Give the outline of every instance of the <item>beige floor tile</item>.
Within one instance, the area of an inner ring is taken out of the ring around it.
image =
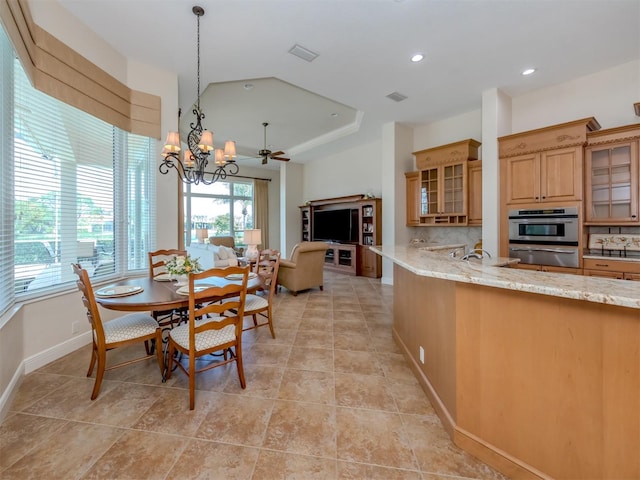
[[[350,462],[338,461],[338,473],[336,478],[340,480],[360,480],[364,479],[371,480],[423,480],[419,471],[414,471],[356,463]]]
[[[262,328],[254,331],[259,332],[254,341],[254,343],[259,344],[266,343],[264,344],[283,345],[291,345],[294,343],[298,328],[285,328],[278,322],[274,322],[274,330],[277,337],[273,339],[268,328]],[[244,332],[243,337],[248,333],[250,332]],[[243,346],[244,344],[244,337],[243,339]]]
[[[314,480],[324,480],[336,478],[336,461],[333,459],[322,458],[278,452],[266,450],[261,450],[251,480],[295,479]]]
[[[333,344],[334,349],[342,350],[363,351],[371,351],[373,347],[371,339],[368,334],[367,328],[357,331],[360,333],[355,333],[352,331],[338,332],[334,331]]]
[[[314,348],[306,347],[298,347],[294,346],[291,351],[287,365],[287,368],[292,369],[311,370],[318,371],[333,372],[334,370],[333,357],[334,353],[333,349]]]
[[[341,406],[397,412],[396,404],[390,388],[384,377],[380,376],[335,373],[335,390],[336,404]]]
[[[65,479],[80,478],[113,444],[126,431],[118,428],[84,423],[69,422],[60,432],[37,446],[19,460],[1,472],[2,480],[47,479]]]
[[[99,479],[137,480],[142,478],[152,480],[161,480],[165,479],[167,471],[171,468],[182,451],[184,447],[183,443],[174,436],[164,435],[146,432],[129,430],[125,432],[93,465],[87,473],[82,476],[82,480]]]
[[[47,441],[53,436],[59,434],[68,425],[68,421],[64,420],[32,415],[27,415],[18,413],[7,418],[0,427],[0,471],[8,467],[32,450],[38,447]]]
[[[23,411],[42,399],[56,391],[62,392],[66,392],[69,386],[77,387],[82,384],[86,384],[93,388],[93,380],[89,379],[82,379],[78,380],[65,376],[54,374],[44,374],[39,371],[30,374],[24,377],[10,407],[12,411]]]
[[[376,375],[383,376],[383,371],[379,364],[375,354],[368,351],[356,351],[334,350],[334,369],[336,373],[338,372],[365,375]]]
[[[273,407],[274,401],[262,398],[224,394],[216,394],[211,407],[208,412],[201,414],[202,421],[194,436],[201,439],[233,444],[258,447],[262,444],[267,426]]]
[[[336,430],[335,407],[318,404],[278,400],[275,404],[271,416],[263,445],[264,448],[292,453],[332,458],[336,458]]]
[[[463,451],[451,442],[440,421],[436,416],[402,415],[402,419],[406,429],[409,440],[413,447],[421,472],[446,475],[455,475],[468,478],[487,480],[500,480],[507,478]]]
[[[381,353],[377,357],[386,377],[399,381],[403,380],[409,383],[413,383],[415,380],[415,376],[402,354],[386,353]]]
[[[246,388],[242,389],[237,378],[229,378],[223,390],[226,393],[241,395],[257,396],[264,398],[276,398],[285,367],[276,366],[260,365],[250,364],[245,366],[244,370],[245,372]]]
[[[336,414],[338,459],[347,461],[413,470],[417,470],[418,468],[410,443],[399,414],[389,412],[337,407]]]
[[[173,467],[167,474],[166,479],[179,479],[184,480],[207,479],[242,480],[250,479],[259,452],[258,449],[194,439],[189,441],[182,453]]]
[[[189,393],[186,389],[167,388],[130,428],[148,431],[186,436],[194,436],[204,417],[214,404],[219,395],[219,393],[196,390],[194,411],[189,409]]]
[[[294,346],[298,348],[312,347],[321,348],[333,348],[333,334],[331,330],[299,330],[294,341]]]
[[[335,397],[334,376],[333,372],[313,371],[288,369],[285,370],[278,395],[279,399],[286,400],[303,401],[326,404],[335,404]]]
[[[256,343],[243,350],[243,357],[245,366],[251,364],[282,366],[286,365],[289,355],[291,349],[291,345],[284,345],[263,342],[259,343]]]

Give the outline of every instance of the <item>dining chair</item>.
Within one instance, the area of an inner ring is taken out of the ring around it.
[[[113,369],[154,357],[153,349],[159,366],[161,375],[164,373],[164,362],[162,350],[162,334],[158,324],[154,318],[144,313],[133,313],[124,315],[106,322],[102,321],[88,272],[78,264],[72,264],[73,271],[78,276],[77,285],[82,295],[82,301],[87,310],[87,317],[92,327],[92,354],[88,371],[87,377],[91,376],[97,363],[96,379],[90,400],[95,400],[98,396],[105,371]],[[107,367],[106,353],[111,350],[136,343],[144,343],[146,355],[112,365]],[[155,343],[150,346],[150,341]]]
[[[244,316],[252,316],[253,324],[242,329],[245,331],[268,325],[272,336],[275,340],[275,334],[273,324],[273,316],[272,305],[276,294],[277,280],[281,254],[276,250],[266,249],[259,252],[258,258],[254,266],[254,271],[258,276],[260,284],[255,294],[247,294],[246,298]],[[227,298],[229,299],[223,299],[223,303],[228,303],[236,299]],[[258,315],[267,319],[259,324]]]
[[[166,263],[171,260],[176,256],[186,256],[188,251],[177,249],[162,249],[148,252],[149,274],[152,279],[160,279],[162,275],[167,275],[166,267]],[[152,311],[151,314],[163,330],[171,329],[176,324],[181,322],[184,318],[184,311],[180,310],[168,310],[164,311]]]
[[[187,256],[187,250],[173,249],[160,249],[162,250],[150,251],[148,252],[149,268],[149,276],[153,278],[167,273],[165,265],[167,261],[171,260],[174,256]]]
[[[189,275],[189,316],[188,323],[180,325],[169,331],[168,338],[167,368],[166,379],[171,377],[174,362],[188,376],[190,397],[189,409],[193,411],[195,403],[195,374],[235,361],[241,388],[246,388],[242,356],[242,326],[246,297],[249,267],[227,267],[210,269],[203,272]],[[223,359],[211,362],[200,368],[196,368],[196,360],[204,361],[200,357],[222,351]],[[218,301],[227,297],[234,297],[233,301],[223,304]],[[238,276],[238,280],[230,281],[223,280],[230,275]],[[174,357],[179,352],[184,356],[175,362]],[[185,355],[188,362],[186,366],[182,363]],[[228,309],[234,309],[233,315],[229,315]],[[228,316],[223,316],[226,311]]]

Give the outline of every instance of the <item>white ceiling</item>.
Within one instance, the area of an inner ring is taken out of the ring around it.
[[[201,19],[201,106],[206,115],[205,126],[215,132],[216,145],[227,139],[236,139],[240,152],[254,152],[263,147],[263,122],[270,122],[267,138],[272,150],[284,150],[293,161],[304,162],[378,137],[382,123],[393,121],[414,126],[480,108],[482,92],[497,86],[512,97],[640,58],[640,0],[191,0],[58,0],[60,4],[126,57],[178,73],[180,105],[186,114],[196,98],[196,17],[190,9],[197,4],[207,11]],[[307,62],[287,53],[297,43],[320,55],[312,62]],[[396,90],[409,98],[399,104],[385,97]],[[408,58],[417,51],[426,54],[425,61],[413,65]],[[520,72],[531,65],[539,70],[534,75],[523,77]],[[255,85],[250,91],[244,88],[246,82]]]

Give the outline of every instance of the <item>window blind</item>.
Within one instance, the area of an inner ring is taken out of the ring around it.
[[[2,229],[0,233],[0,251],[12,253],[13,262],[2,262],[0,277],[6,280],[0,286],[1,298],[8,298],[5,307],[15,300],[75,287],[75,279],[70,263],[80,263],[95,281],[103,280],[146,267],[147,251],[155,233],[153,199],[155,188],[152,154],[154,142],[150,138],[125,132],[107,123],[51,97],[33,88],[15,55],[10,54],[12,69],[2,69],[3,126],[11,142],[3,142],[2,209]]]
[[[13,300],[12,289],[5,286],[13,286],[13,238],[12,234],[13,216],[13,173],[11,160],[13,148],[13,69],[14,55],[8,39],[3,29],[0,28],[0,70],[2,74],[0,78],[0,137],[2,141],[0,145],[0,259],[0,314],[7,310]]]

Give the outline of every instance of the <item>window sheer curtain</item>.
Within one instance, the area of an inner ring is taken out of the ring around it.
[[[269,221],[268,182],[267,180],[256,179],[254,185],[254,224],[256,228],[261,230],[262,242],[261,242],[263,250],[269,248],[268,242],[269,234]]]

